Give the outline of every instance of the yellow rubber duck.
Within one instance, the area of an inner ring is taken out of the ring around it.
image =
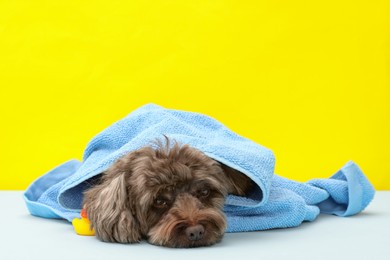
[[[87,216],[85,209],[82,209],[81,214],[81,218],[82,219],[78,218],[73,219],[72,224],[75,230],[75,231],[78,235],[87,236],[94,236],[95,234],[94,230],[90,228],[90,222]]]

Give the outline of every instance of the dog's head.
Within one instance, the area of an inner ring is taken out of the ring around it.
[[[93,186],[84,193],[84,205],[97,237],[104,241],[126,243],[137,242],[144,238],[153,244],[171,247],[194,247],[211,245],[221,240],[226,228],[226,220],[222,211],[226,195],[230,193],[243,196],[252,185],[250,179],[238,172],[208,157],[201,152],[187,145],[180,146],[176,143],[171,147],[168,139],[165,145],[159,144],[157,148],[145,147],[126,155],[113,164],[102,176],[98,184]]]

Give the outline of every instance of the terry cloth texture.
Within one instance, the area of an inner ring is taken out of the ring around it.
[[[242,197],[231,195],[227,197],[224,209],[228,222],[227,232],[251,231],[299,226],[303,221],[312,221],[321,213],[334,214],[340,216],[348,216],[356,214],[363,210],[373,198],[375,192],[373,187],[359,168],[354,162],[349,162],[329,179],[315,179],[305,183],[300,183],[280,177],[274,174],[275,159],[272,151],[250,140],[236,134],[211,117],[196,113],[168,109],[152,104],[141,107],[131,113],[126,117],[105,129],[91,140],[85,149],[82,162],[75,160],[68,161],[47,173],[31,184],[24,194],[24,199],[31,214],[47,218],[62,218],[70,221],[79,216],[82,205],[83,191],[103,172],[120,157],[130,152],[152,143],[157,139],[163,139],[164,135],[182,144],[187,144],[203,152],[210,157],[231,167],[245,174],[255,182],[256,186],[253,193],[247,197]]]

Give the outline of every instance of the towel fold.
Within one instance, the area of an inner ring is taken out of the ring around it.
[[[303,221],[313,221],[319,213],[334,214],[340,216],[348,216],[356,214],[363,210],[373,198],[375,191],[373,187],[356,164],[351,161],[341,168],[338,172],[328,179],[314,179],[306,183],[301,183],[274,175],[275,158],[272,151],[250,140],[236,134],[214,119],[201,114],[176,110],[166,109],[153,104],[149,104],[141,107],[124,118],[105,129],[91,140],[85,149],[82,162],[75,160],[68,161],[45,174],[30,185],[24,194],[24,198],[28,209],[32,215],[48,218],[62,218],[70,221],[79,216],[82,205],[83,191],[89,187],[95,178],[99,178],[100,174],[119,158],[125,154],[150,144],[157,139],[161,139],[164,135],[180,143],[189,145],[203,152],[208,156],[245,174],[254,181],[256,187],[254,192],[248,197],[243,197],[228,195],[224,209],[228,222],[227,232],[251,231],[299,226]]]

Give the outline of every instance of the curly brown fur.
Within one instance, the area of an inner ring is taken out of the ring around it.
[[[221,240],[226,228],[226,219],[222,211],[225,198],[228,194],[244,195],[252,186],[250,179],[244,175],[210,158],[198,150],[186,145],[181,146],[175,142],[172,146],[167,138],[165,146],[159,141],[156,149],[151,146],[145,147],[125,155],[116,162],[103,174],[99,183],[85,192],[83,204],[86,210],[97,237],[103,241],[125,243],[131,243],[138,242],[142,239],[147,239],[150,243],[170,247],[194,247],[211,245]]]

